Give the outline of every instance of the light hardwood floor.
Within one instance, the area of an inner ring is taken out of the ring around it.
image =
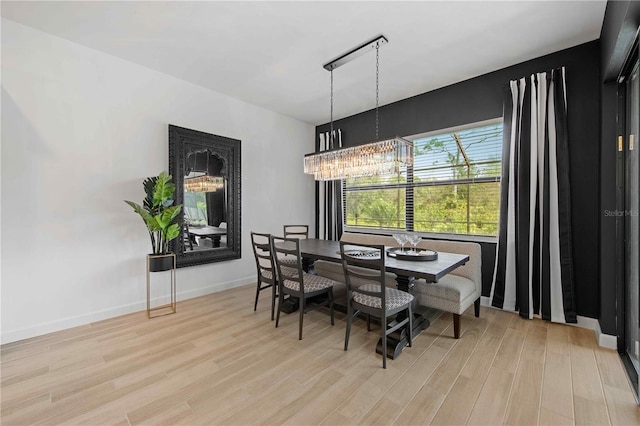
[[[327,311],[314,311],[305,315],[304,340],[297,341],[298,315],[283,315],[278,330],[270,320],[268,293],[263,291],[258,311],[253,313],[253,284],[179,303],[177,314],[150,320],[141,312],[6,345],[1,348],[2,425],[61,424],[186,424],[293,424],[403,424],[551,425],[555,424],[640,425],[640,414],[616,352],[597,346],[593,332],[575,327],[521,319],[517,315],[482,307],[480,319],[469,312],[462,317],[460,340],[453,339],[451,314],[442,314],[398,359],[389,361],[385,371],[373,349],[379,335],[376,328],[367,334],[365,321],[355,321],[348,351],[343,351],[345,325],[344,314],[336,313],[336,325],[331,327]]]

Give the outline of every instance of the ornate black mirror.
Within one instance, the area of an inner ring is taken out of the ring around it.
[[[169,171],[176,185],[175,199],[177,204],[182,204],[183,225],[180,236],[172,242],[172,248],[177,257],[177,266],[181,267],[241,258],[240,192],[241,160],[240,153],[240,140],[233,139],[171,125],[169,125]]]

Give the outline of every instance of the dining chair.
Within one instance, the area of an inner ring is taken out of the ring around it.
[[[191,251],[193,251],[194,236],[192,236],[189,230],[189,224],[186,222],[184,222],[183,229],[183,242],[187,243]],[[186,251],[186,246],[185,249]]]
[[[279,279],[279,299],[275,327],[279,326],[280,313],[284,300],[284,295],[299,299],[299,340],[302,340],[303,318],[305,313],[323,306],[329,306],[332,326],[334,323],[333,285],[338,283],[330,279],[316,275],[309,274],[303,271],[300,249],[298,238],[292,238],[276,237],[271,235],[271,248],[276,266]],[[312,301],[308,299],[323,295],[327,297]],[[291,259],[295,260],[292,264]]]
[[[283,225],[284,233],[284,237],[287,238],[308,239],[308,225]],[[296,262],[295,258],[288,256],[290,257],[283,257],[282,261],[288,264],[293,264]]]
[[[226,245],[227,243],[227,238],[226,234],[220,237],[220,243]],[[227,222],[220,222],[220,223],[218,226],[219,228],[227,230]]]
[[[369,245],[348,243],[341,240],[340,245],[340,251],[347,290],[347,323],[344,350],[348,349],[349,340],[352,322],[361,312],[367,314],[367,329],[370,329],[370,315],[379,318],[381,325],[382,352],[383,368],[386,369],[387,347],[387,336],[396,331],[405,327],[408,335],[408,344],[412,347],[412,304],[414,300],[413,295],[403,291],[385,286],[385,249],[383,245]],[[396,322],[389,322],[388,318],[396,315],[403,311],[407,311],[405,318],[396,318]]]
[[[283,225],[284,233],[284,238],[291,238],[308,239],[308,231],[309,225]]]
[[[275,303],[277,295],[278,282],[276,268],[273,259],[271,248],[270,234],[259,233],[251,232],[251,239],[257,270],[257,282],[254,306],[254,311],[256,311],[260,292],[271,287],[271,320],[274,320]]]

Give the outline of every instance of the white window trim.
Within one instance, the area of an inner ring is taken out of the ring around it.
[[[413,142],[417,139],[420,139],[432,136],[437,135],[448,133],[452,133],[458,131],[462,131],[467,130],[471,128],[487,126],[495,124],[503,123],[503,118],[501,117],[491,119],[477,122],[456,126],[451,127],[408,136],[403,136],[403,138]]]
[[[438,240],[436,239],[470,242],[497,243],[499,237],[495,236],[474,235],[468,234],[433,233],[427,232],[420,232],[412,231],[419,234],[424,238]],[[351,227],[343,226],[343,232],[382,235],[390,236],[399,232],[404,232],[401,230],[395,230],[376,228],[365,228]]]

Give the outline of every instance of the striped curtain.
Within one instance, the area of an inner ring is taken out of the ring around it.
[[[499,236],[493,282],[490,296],[492,306],[503,309],[519,311],[520,316],[532,319],[534,314],[555,322],[576,323],[572,245],[566,91],[564,67],[511,82],[505,97],[503,130],[504,134]]]
[[[342,180],[333,180],[331,181],[322,181],[318,182],[319,187],[318,206],[319,225],[318,228],[318,237],[322,239],[331,240],[338,240],[342,234]],[[329,132],[319,134],[320,151],[342,148],[342,134],[340,129],[332,131],[334,132],[333,142]]]

